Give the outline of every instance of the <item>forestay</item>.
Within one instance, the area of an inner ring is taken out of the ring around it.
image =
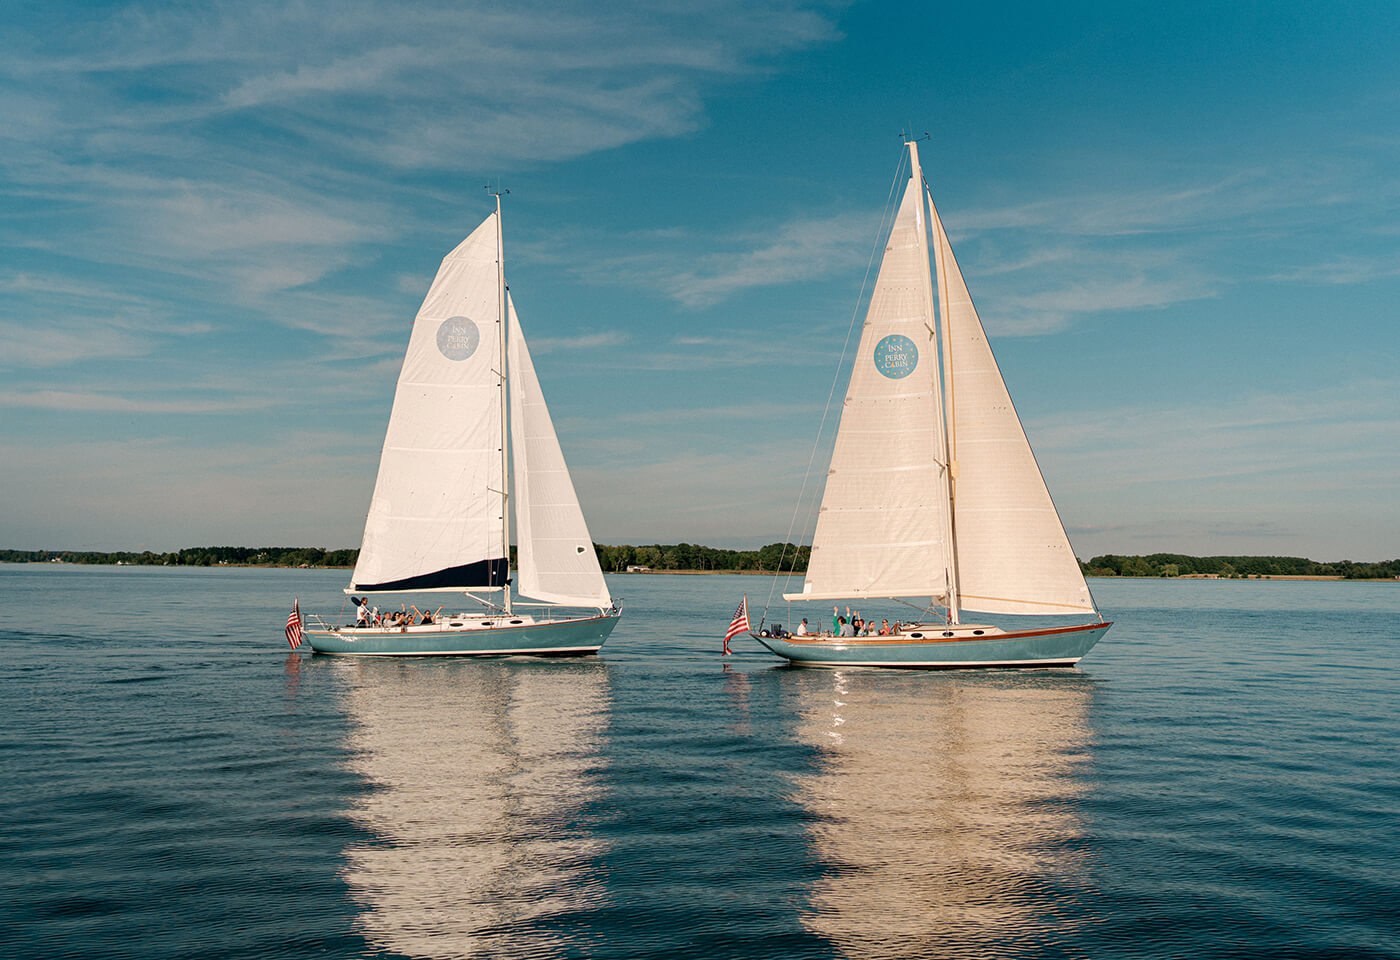
[[[491,215],[444,259],[416,317],[398,384],[351,591],[501,587],[508,575],[503,525],[501,407],[496,214]]]
[[[517,593],[547,602],[605,608],[612,602],[538,381],[514,305],[508,297],[509,334],[508,339],[513,486],[518,550]]]

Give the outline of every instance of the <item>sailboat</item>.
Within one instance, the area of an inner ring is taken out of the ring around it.
[[[347,595],[364,594],[365,613],[381,596],[409,617],[360,617],[348,625],[331,625],[313,614],[304,632],[316,652],[355,655],[584,655],[596,653],[614,629],[622,610],[606,586],[505,279],[499,194],[494,212],[443,260],[414,322],[397,387],[362,543]],[[408,604],[410,596],[460,593],[478,605],[473,611],[444,614],[434,600]],[[512,512],[517,520],[518,583],[511,576],[509,551]],[[513,600],[512,588],[534,602]]]
[[[782,595],[789,601],[928,598],[927,612],[946,611],[880,636],[785,635],[779,630],[750,631],[757,641],[791,662],[810,665],[944,668],[965,667],[1057,667],[1075,665],[1112,626],[1098,613],[1006,388],[919,165],[917,142],[908,142],[911,174],[898,208],[869,305],[840,420],[801,592]],[[965,621],[963,612],[1058,618],[1020,631]]]

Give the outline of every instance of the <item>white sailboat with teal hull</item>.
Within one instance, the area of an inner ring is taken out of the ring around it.
[[[892,228],[865,321],[841,416],[801,593],[784,593],[789,602],[917,598],[926,604],[926,618],[884,636],[787,636],[760,629],[753,637],[773,652],[797,664],[928,668],[1069,666],[1078,662],[1112,625],[1098,613],[1012,403],[919,166],[917,143],[908,143],[911,173]],[[963,612],[1056,618],[1019,631],[965,621]]]
[[[312,614],[305,629],[308,643],[316,652],[376,656],[473,655],[583,655],[596,653],[616,626],[622,608],[609,594],[504,278],[499,195],[494,213],[445,258],[416,317],[399,379],[359,556],[347,594],[362,594],[415,614],[407,620],[332,625]],[[438,603],[444,593],[462,595],[478,605],[473,611],[445,615]],[[517,523],[518,583],[512,580],[508,551],[512,513]]]

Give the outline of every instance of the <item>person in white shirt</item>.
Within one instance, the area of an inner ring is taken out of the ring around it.
[[[803,619],[793,635],[800,636],[804,636],[809,635],[809,630],[806,618]]]

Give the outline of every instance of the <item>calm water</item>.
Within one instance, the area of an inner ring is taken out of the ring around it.
[[[727,665],[718,657],[719,637],[742,591],[763,599],[768,581],[735,577],[623,577],[612,582],[628,611],[600,659],[369,662],[288,653],[280,631],[294,593],[308,610],[337,610],[345,572],[0,566],[0,692],[0,955],[7,957],[696,957],[1400,957],[1399,584],[1097,580],[1096,597],[1118,624],[1077,671],[925,673],[791,670],[745,642]]]

